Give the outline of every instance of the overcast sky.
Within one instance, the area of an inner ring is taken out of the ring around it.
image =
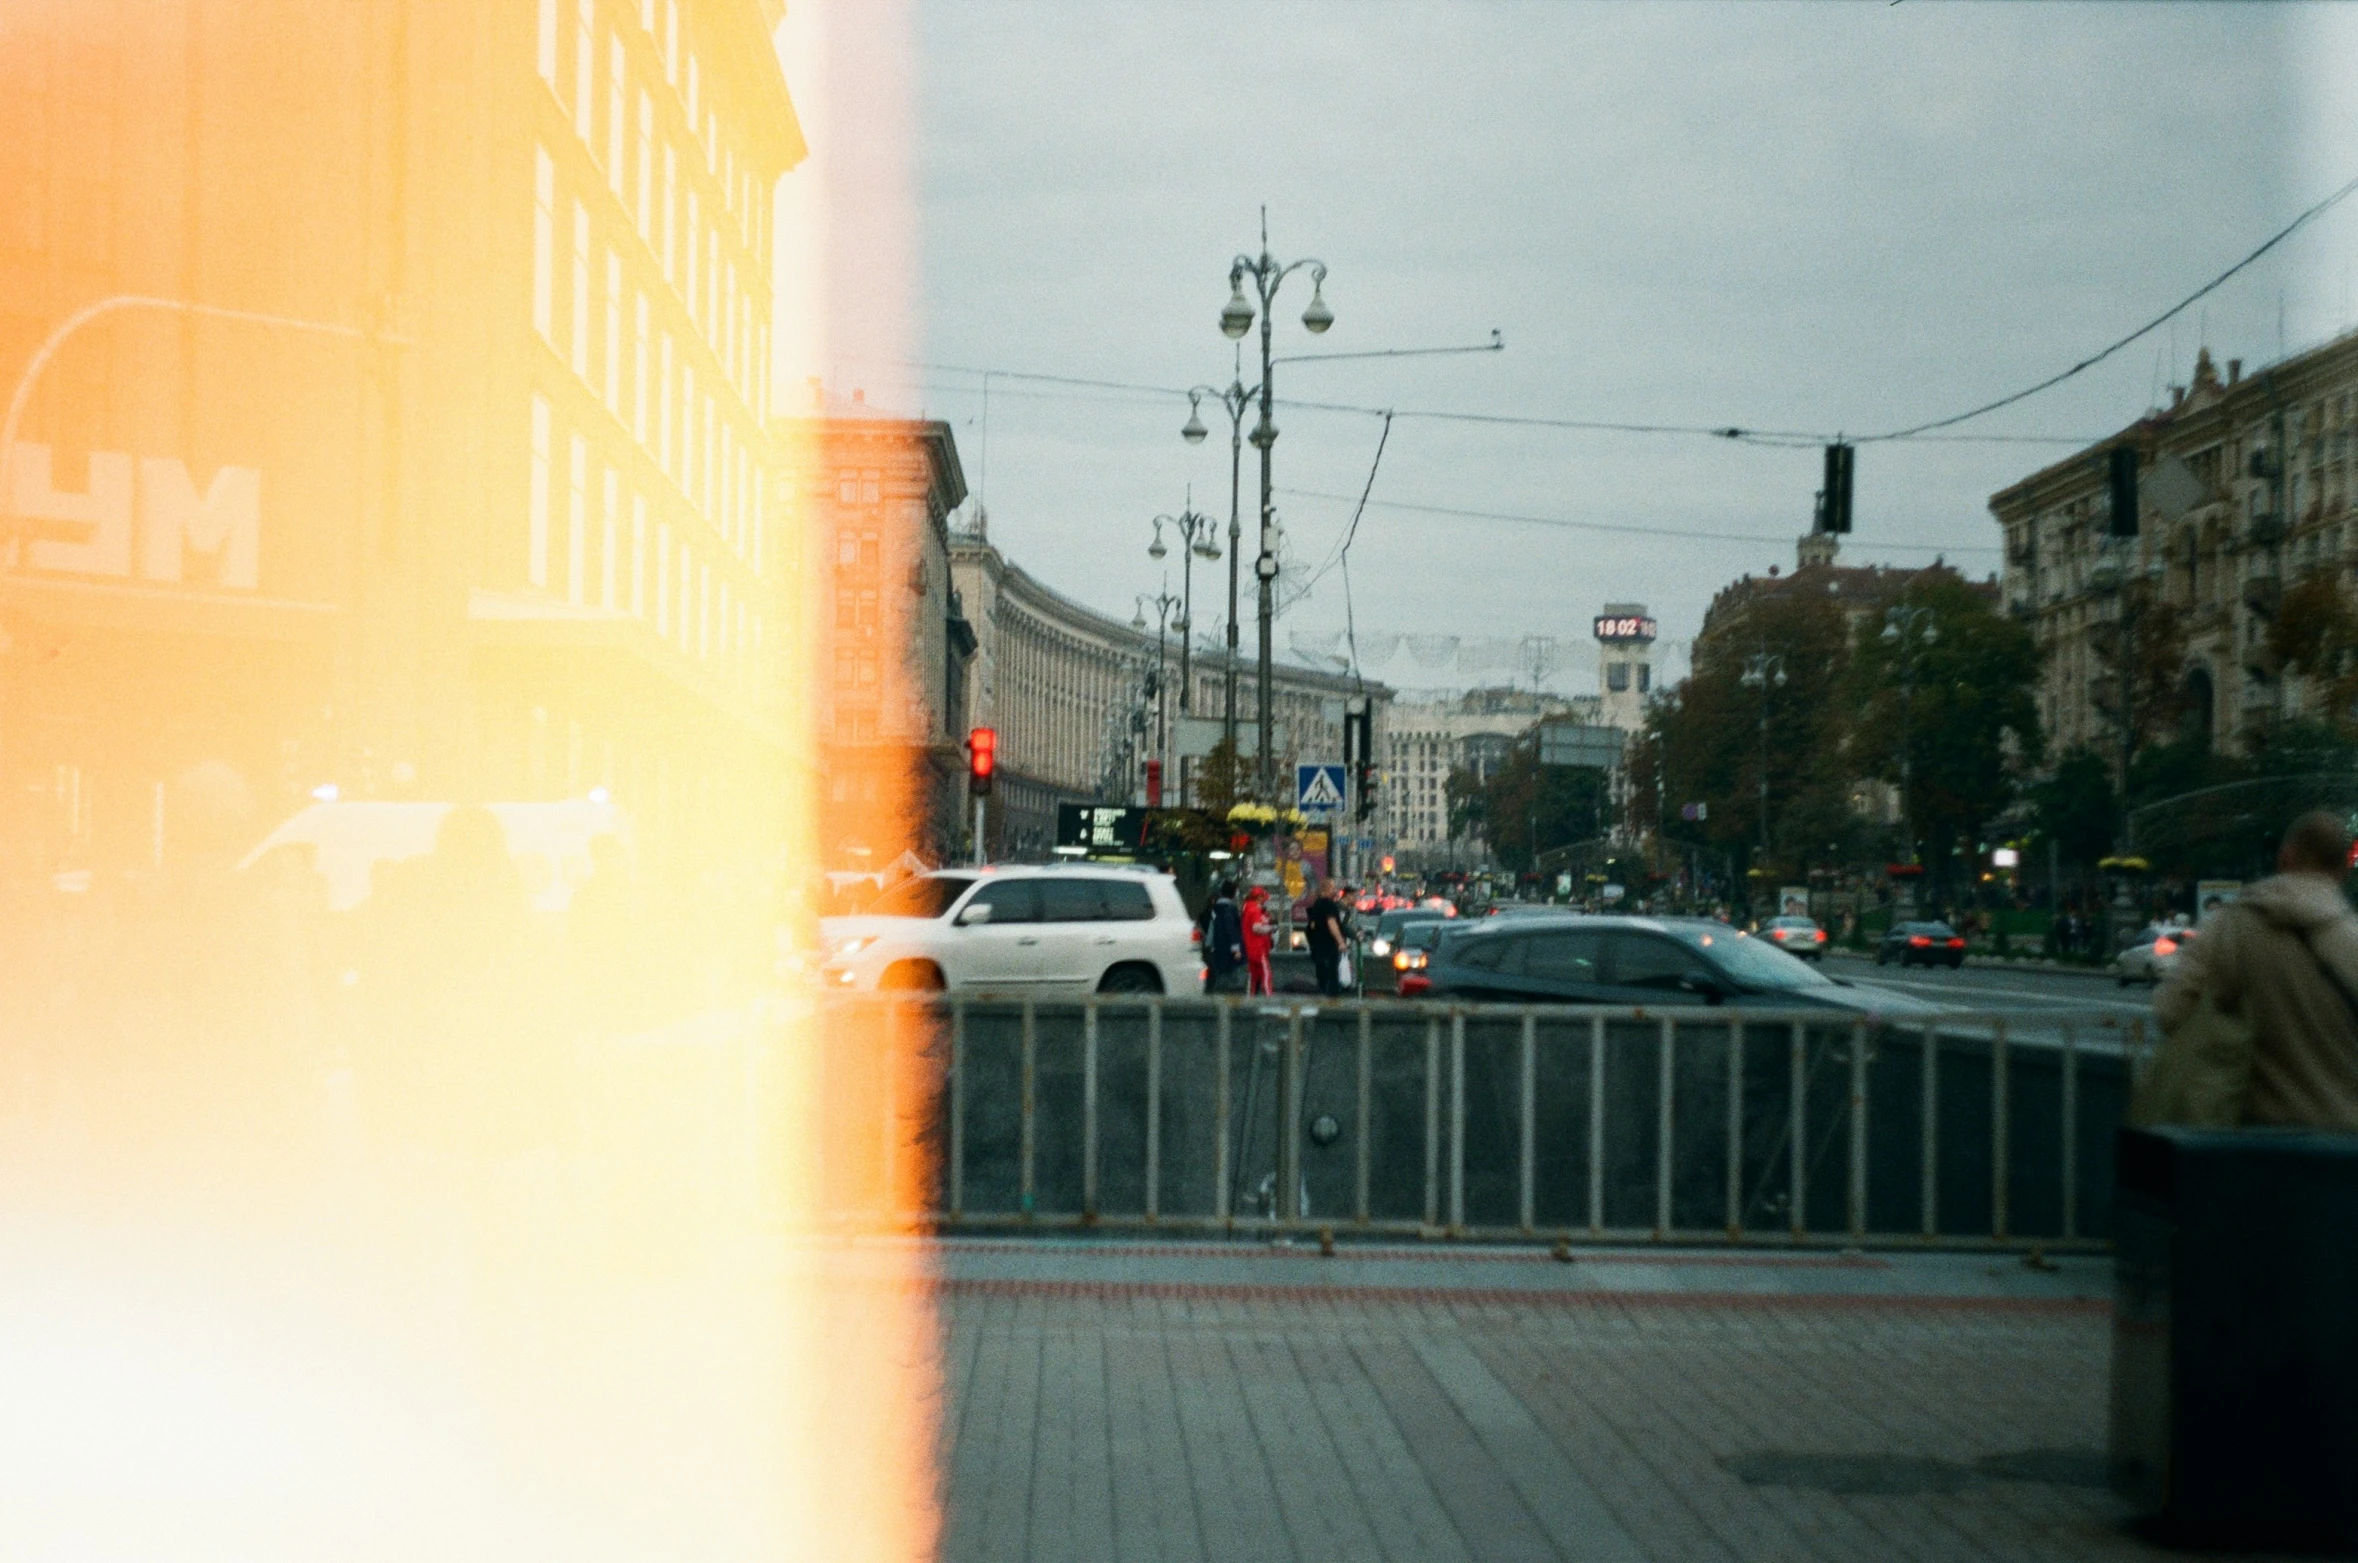
[[[894,359],[1175,387],[1230,379],[1232,349],[1216,328],[1231,256],[1256,244],[1262,202],[1277,256],[1323,258],[1336,326],[1321,340],[1300,329],[1306,276],[1280,297],[1279,353],[1473,344],[1503,330],[1503,355],[1279,367],[1278,501],[1292,552],[1312,568],[1333,554],[1376,450],[1380,418],[1282,406],[1288,396],[1376,407],[1867,434],[1963,410],[2055,372],[2188,294],[2358,170],[2358,113],[2344,81],[2358,48],[2350,14],[2251,6],[1373,4],[913,2],[865,57],[902,56],[884,91],[847,96],[840,53],[829,106],[797,80],[813,134],[812,191],[829,160],[866,158],[865,192],[891,188],[877,161],[905,158],[904,197],[863,201],[861,259],[837,265],[837,325],[825,344],[787,344],[781,375],[818,374],[890,408],[950,419],[999,546],[1049,584],[1122,616],[1163,578],[1145,552],[1153,515],[1196,504],[1227,516],[1228,432],[1185,446],[1183,400],[994,380],[986,425],[979,377]],[[1672,641],[1691,637],[1713,592],[1742,573],[1789,567],[1818,482],[1819,453],[1710,439],[1506,428],[1400,417],[1349,557],[1360,634],[1576,637],[1606,600],[1649,603]],[[2198,342],[2257,366],[2292,349],[2358,325],[2358,197],[2177,321],[2079,380],[1955,432],[2094,438],[2132,420],[2190,373]],[[1919,565],[1940,552],[1975,575],[1999,565],[1987,496],[2072,446],[1931,442],[1863,447],[1849,561]],[[1331,570],[1279,625],[1279,648],[1345,627],[1343,578]],[[1398,685],[1456,682],[1401,657],[1369,671]],[[1198,625],[1212,634],[1225,584],[1199,580]],[[1434,514],[1400,504],[1539,517],[1555,526]],[[1550,686],[1593,688],[1591,658]]]

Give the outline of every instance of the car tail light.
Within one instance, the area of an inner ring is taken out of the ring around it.
[[[1427,995],[1431,990],[1431,982],[1428,977],[1414,973],[1406,973],[1400,977],[1397,986],[1398,993],[1404,997],[1413,997]]]
[[[1909,937],[1908,941],[1909,947],[1920,948],[1929,947],[1932,941],[1928,936],[1917,935]]]
[[[1202,930],[1200,926],[1191,926],[1190,933],[1190,940],[1191,946],[1200,947],[1202,940]]]
[[[1966,941],[1961,937],[1954,937],[1946,941],[1947,948],[1961,950],[1965,947]]]
[[[1813,938],[1815,942],[1823,943],[1827,937],[1825,931],[1821,929],[1814,931]]]
[[[2167,937],[2156,939],[2153,949],[2156,956],[2165,956],[2175,953],[2178,948],[2178,941]]]

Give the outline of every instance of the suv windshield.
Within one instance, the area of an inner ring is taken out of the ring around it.
[[[912,878],[893,887],[862,911],[859,915],[931,919],[943,916],[974,880],[964,876],[937,875]]]
[[[1697,949],[1726,976],[1744,989],[1791,990],[1834,985],[1833,980],[1806,962],[1765,942],[1722,929],[1673,927],[1671,931],[1684,942]]]

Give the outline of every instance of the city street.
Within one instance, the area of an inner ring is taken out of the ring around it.
[[[2063,1019],[2070,1017],[2080,1023],[2079,1043],[2100,1048],[2117,1046],[2121,1036],[2134,1022],[2145,1021],[2148,1042],[2156,1038],[2151,1025],[2151,990],[2142,986],[2120,987],[2110,975],[2030,967],[2011,969],[1970,966],[1957,969],[1876,967],[1870,958],[1835,952],[1827,958],[1825,972],[1868,990],[1878,988],[1980,1014],[2005,1014],[2011,1040],[2059,1044]]]

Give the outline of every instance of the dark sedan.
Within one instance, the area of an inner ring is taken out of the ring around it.
[[[1962,967],[1966,942],[1950,925],[1935,921],[1909,921],[1896,924],[1882,936],[1876,948],[1875,961],[1879,966],[1895,959],[1902,966],[1944,964],[1952,968]]]
[[[1421,984],[1403,984],[1403,990],[1456,999],[1522,1003],[1543,1002],[1650,1007],[1727,1004],[1757,1007],[1822,1007],[1888,1014],[1928,1014],[1935,1006],[1885,990],[1859,989],[1826,976],[1813,965],[1725,924],[1701,919],[1591,916],[1557,920],[1519,919],[1448,930],[1434,951]]]

